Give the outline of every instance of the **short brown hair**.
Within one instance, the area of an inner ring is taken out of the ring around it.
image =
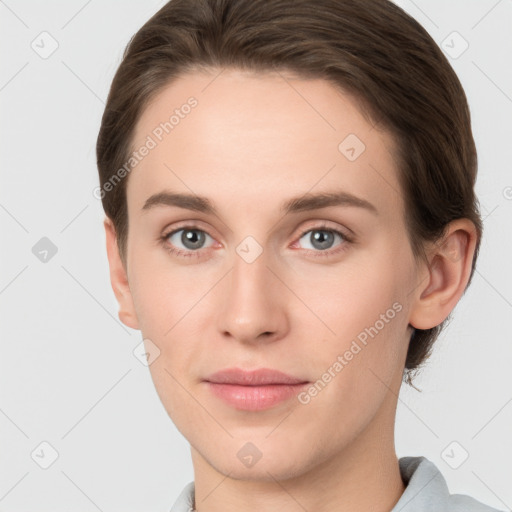
[[[397,146],[397,168],[407,213],[406,220],[408,235],[414,256],[426,260],[424,242],[441,240],[449,221],[461,218],[469,218],[477,229],[477,241],[468,286],[472,279],[483,229],[478,202],[474,192],[477,168],[477,157],[466,96],[458,77],[437,45],[420,24],[389,0],[171,0],[152,16],[129,41],[111,86],[97,139],[97,162],[101,188],[130,157],[136,124],[148,102],[180,75],[203,68],[235,68],[260,72],[283,70],[304,78],[323,78],[356,98],[366,119],[380,124],[393,135]],[[106,214],[113,222],[120,253],[125,265],[128,227],[126,192],[126,178],[100,197]],[[433,344],[449,318],[429,330],[415,330],[410,340],[403,379],[412,385],[411,376],[430,355]]]

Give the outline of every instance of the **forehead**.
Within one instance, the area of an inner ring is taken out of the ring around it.
[[[305,80],[283,73],[257,73],[223,69],[210,72],[191,72],[170,83],[153,98],[141,115],[134,134],[132,149],[137,151],[146,146],[145,156],[134,161],[127,188],[128,204],[140,209],[147,197],[166,188],[208,196],[214,195],[220,201],[233,201],[234,195],[258,208],[277,197],[283,198],[310,191],[327,191],[334,188],[362,196],[384,209],[397,207],[401,202],[395,161],[392,154],[395,143],[391,135],[368,122],[360,112],[356,100],[323,79]]]

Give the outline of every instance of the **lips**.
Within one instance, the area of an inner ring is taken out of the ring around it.
[[[207,387],[212,394],[235,409],[247,411],[260,411],[274,407],[280,403],[288,401],[297,396],[303,388],[310,384],[306,380],[294,377],[277,370],[265,368],[252,371],[245,371],[238,368],[230,368],[212,374],[204,381]]]
[[[263,368],[251,371],[248,371],[237,368],[229,368],[217,372],[211,375],[205,380],[212,383],[223,384],[229,384],[247,386],[286,385],[290,385],[303,384],[308,382],[307,380],[294,377],[277,370],[267,368]]]

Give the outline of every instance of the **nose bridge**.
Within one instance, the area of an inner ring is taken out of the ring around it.
[[[222,298],[223,304],[219,327],[224,334],[228,334],[241,341],[249,342],[257,339],[261,339],[260,335],[266,333],[275,337],[280,335],[285,326],[286,316],[284,306],[279,299],[278,283],[276,283],[276,278],[267,266],[270,262],[270,254],[257,242],[251,237],[246,238],[236,248],[233,258],[232,270],[227,277]]]

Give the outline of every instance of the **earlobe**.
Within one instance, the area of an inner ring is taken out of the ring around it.
[[[429,257],[430,265],[421,279],[421,284],[417,287],[415,300],[412,306],[409,323],[415,328],[425,330],[436,326],[443,322],[454,308],[464,292],[470,276],[477,238],[476,228],[472,222],[467,219],[458,219],[449,224],[446,234],[441,241],[432,245]]]
[[[106,238],[106,245],[110,276],[111,285],[119,305],[118,317],[127,326],[137,330],[139,329],[138,321],[133,302],[133,300],[128,281],[126,269],[125,269],[120,255],[116,237],[114,226],[110,218],[106,217],[104,223]]]

